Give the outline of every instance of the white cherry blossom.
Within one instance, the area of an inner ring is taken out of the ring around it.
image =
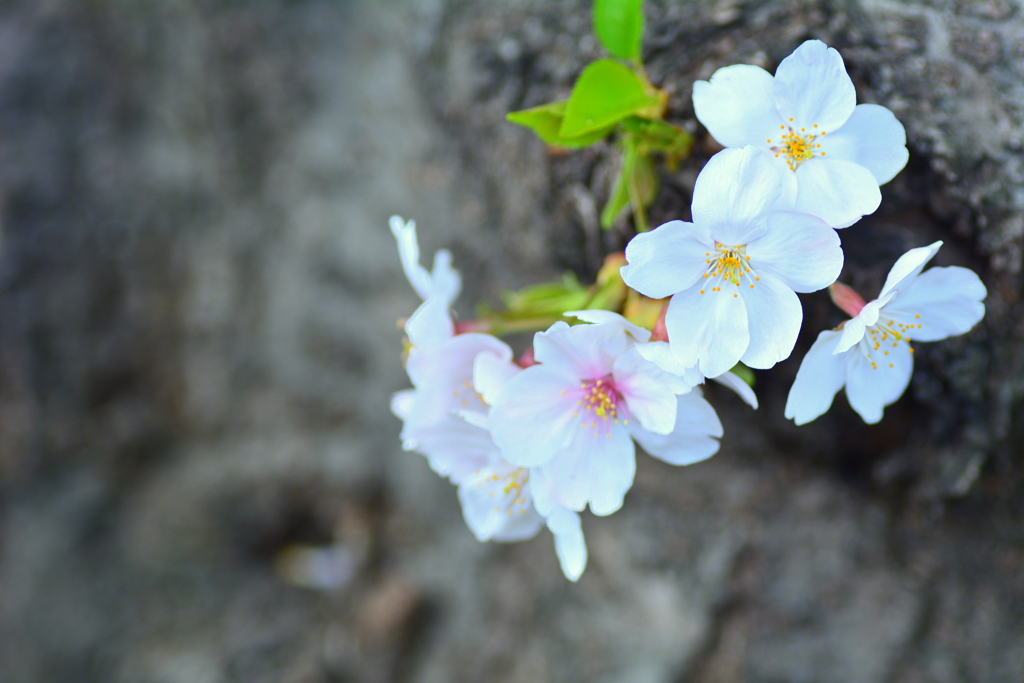
[[[693,99],[696,116],[718,142],[728,148],[752,145],[763,151],[778,168],[785,183],[778,207],[817,215],[836,228],[846,227],[876,210],[881,200],[879,186],[891,180],[905,165],[908,158],[905,130],[889,109],[875,104],[856,104],[856,91],[839,53],[818,40],[807,40],[779,64],[775,76],[755,65],[734,65],[717,70],[708,81],[699,81],[694,84]]]
[[[894,265],[877,300],[866,303],[851,289],[838,283],[833,288],[833,299],[852,317],[838,329],[821,332],[802,362],[787,401],[784,415],[801,425],[811,421],[828,411],[836,393],[845,386],[847,398],[852,408],[868,423],[880,422],[884,407],[896,401],[908,386],[913,369],[913,342],[930,342],[965,333],[984,317],[986,289],[974,271],[957,266],[932,268],[922,273],[923,268],[938,250],[942,241],[928,246],[907,251]]]
[[[515,466],[503,460],[484,423],[465,415],[452,415],[450,421],[438,423],[421,431],[422,440],[413,445],[413,449],[423,452],[442,446],[441,451],[448,464],[448,476],[458,487],[458,496],[466,524],[479,541],[511,542],[531,539],[545,523],[554,535],[557,556],[564,574],[572,581],[578,580],[586,566],[587,551],[578,514],[554,502],[551,494],[537,496],[539,472]],[[403,420],[409,406],[408,393],[398,392],[392,402],[392,411]],[[544,515],[538,510],[543,505]]]
[[[578,512],[588,505],[593,513],[606,516],[619,509],[635,475],[635,440],[652,455],[672,464],[683,465],[706,459],[715,453],[723,430],[712,407],[683,380],[664,371],[642,357],[635,345],[648,341],[650,333],[607,311],[586,311],[567,314],[589,323],[571,327],[561,322],[534,337],[535,364],[510,379],[495,400],[490,415],[491,433],[505,460],[537,473],[556,503]]]
[[[802,307],[795,292],[812,292],[828,286],[838,277],[844,260],[838,235],[821,219],[805,213],[771,210],[781,191],[781,181],[768,158],[750,145],[741,149],[724,150],[710,160],[697,178],[692,201],[693,223],[673,221],[633,238],[626,248],[627,265],[620,270],[625,283],[642,294],[654,298],[672,297],[665,319],[671,352],[678,367],[685,368],[697,365],[701,374],[714,379],[741,361],[752,368],[767,369],[790,355],[802,321]]]
[[[401,436],[404,449],[418,451],[426,457],[431,468],[458,486],[458,495],[466,524],[480,541],[512,542],[532,538],[545,523],[554,534],[556,550],[564,575],[576,582],[587,564],[587,551],[578,514],[556,503],[550,494],[534,496],[540,484],[531,484],[531,471],[505,462],[488,429],[489,404],[510,378],[522,370],[512,362],[512,349],[493,336],[479,333],[457,334],[449,310],[462,285],[458,272],[451,268],[450,254],[437,252],[432,275],[419,265],[419,249],[414,225],[393,216],[391,223],[406,276],[424,302],[404,325],[410,344],[406,369],[415,388],[395,393],[391,402],[391,411],[404,422]]]

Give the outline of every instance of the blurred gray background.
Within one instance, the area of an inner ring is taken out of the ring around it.
[[[879,426],[865,427],[840,398],[829,415],[800,430],[782,419],[782,405],[800,359],[819,330],[840,321],[823,292],[805,297],[806,325],[793,358],[757,378],[762,407],[754,414],[726,391],[707,390],[727,429],[721,452],[709,462],[678,470],[641,455],[637,480],[621,513],[583,521],[592,557],[578,585],[563,580],[549,535],[511,546],[478,544],[464,526],[453,488],[398,445],[399,422],[387,411],[390,392],[406,387],[397,322],[418,304],[402,275],[386,218],[395,212],[418,221],[424,253],[449,247],[468,284],[459,306],[464,317],[500,291],[574,272],[589,282],[605,253],[623,248],[629,225],[601,234],[595,222],[617,160],[608,143],[570,155],[552,154],[529,133],[502,121],[506,112],[566,96],[584,63],[599,56],[585,0],[255,0],[249,1],[7,0],[0,5],[0,675],[2,683],[430,682],[768,683],[987,682],[1024,680],[1024,528],[1022,243],[1024,239],[1024,11],[1015,0],[650,0],[645,57],[652,80],[671,92],[669,118],[696,133],[695,155],[663,180],[651,221],[686,218],[695,174],[716,147],[692,118],[691,82],[736,61],[773,68],[805,38],[818,37],[841,49],[862,100],[890,106],[907,127],[912,162],[884,191],[881,210],[842,234],[848,262],[842,278],[871,299],[897,255],[914,246],[946,240],[935,263],[976,268],[990,289],[987,319],[965,338],[918,347],[915,383]]]

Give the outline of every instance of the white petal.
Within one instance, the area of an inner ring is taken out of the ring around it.
[[[696,361],[692,364],[685,365],[680,362],[680,357],[673,352],[671,345],[667,342],[658,341],[639,344],[635,347],[640,355],[653,363],[663,370],[681,379],[687,386],[692,387],[703,383],[705,378],[696,365]]]
[[[766,369],[789,357],[795,344],[802,321],[802,309],[799,299],[792,290],[773,276],[765,272],[751,289],[743,282],[738,289],[742,292],[740,298],[745,302],[749,336],[749,345],[740,360],[751,368]]]
[[[748,333],[746,308],[741,299],[735,298],[727,291],[713,292],[709,286],[702,295],[696,286],[672,296],[665,320],[672,352],[677,356],[679,364],[685,367],[698,365],[700,372],[709,377],[717,376],[731,369],[745,352],[750,340]]]
[[[878,321],[881,310],[893,296],[895,292],[888,292],[885,296],[864,305],[859,314],[852,319],[847,321],[843,327],[839,341],[834,351],[836,354],[845,352],[861,341],[864,337],[868,327],[875,325]]]
[[[561,568],[565,576],[571,581],[577,581],[585,569],[588,557],[587,549],[578,514],[565,508],[557,508],[547,519],[547,524],[555,538],[555,547]]]
[[[765,229],[766,214],[780,196],[782,189],[781,174],[765,152],[751,146],[723,150],[710,159],[699,174],[695,184],[691,209],[694,223],[701,229],[707,229],[715,240],[728,245],[743,245],[760,235]]]
[[[829,133],[841,127],[851,115],[856,105],[856,92],[839,52],[817,40],[808,40],[782,61],[776,71],[774,82],[774,101],[778,112],[785,121],[793,117],[792,126],[810,128],[816,123],[819,129]]]
[[[393,394],[390,403],[390,407],[393,414],[404,421],[407,418],[415,400],[415,390],[410,389],[397,392]]]
[[[623,354],[617,359],[613,371],[616,388],[623,396],[631,419],[635,417],[644,428],[655,433],[667,434],[673,431],[677,408],[676,395],[687,391],[691,388],[679,378],[660,369],[653,363],[645,359],[634,347]]]
[[[696,81],[693,87],[693,103],[696,117],[723,147],[741,147],[747,145],[763,145],[777,132],[781,118],[775,107],[773,96],[773,76],[759,67],[750,65],[734,65],[717,70],[709,81]]]
[[[525,467],[537,466],[551,459],[571,442],[578,428],[578,419],[571,417],[577,408],[575,394],[565,393],[578,388],[578,378],[557,368],[544,365],[536,365],[526,369],[508,382],[491,409],[490,420],[493,439],[500,448],[505,459],[514,464]]]
[[[431,469],[442,477],[447,477],[454,483],[458,484],[482,468],[486,467],[500,454],[487,430],[471,424],[457,416],[449,414],[430,426],[412,429],[409,436],[415,442],[414,449],[426,456]]]
[[[568,311],[563,314],[567,317],[574,317],[581,321],[594,324],[607,324],[616,325],[640,343],[648,341],[651,335],[650,331],[633,324],[620,314],[605,310],[579,310],[577,311]]]
[[[462,508],[465,521],[478,540],[506,542],[524,540],[535,535],[545,521],[536,511],[530,499],[530,487],[527,479],[524,483],[523,471],[507,465],[481,469],[466,479],[458,488],[458,495]]]
[[[489,412],[479,412],[475,410],[470,410],[464,409],[462,410],[457,410],[452,413],[462,419],[469,424],[480,428],[488,432],[489,436],[490,428]]]
[[[846,393],[851,406],[862,418],[866,423],[873,424],[881,420],[884,407],[896,401],[904,392],[909,383],[913,368],[913,356],[905,345],[894,348],[887,355],[883,355],[883,350],[868,352],[872,354],[872,359],[866,358],[862,348],[868,348],[865,341],[860,348],[853,349],[846,355],[847,361],[845,365]],[[872,367],[871,361],[875,361],[877,368]]]
[[[606,430],[591,427],[588,423],[584,429],[575,424],[574,437],[569,445],[541,467],[556,499],[570,509],[581,511],[588,502],[593,513],[599,515],[609,515],[620,508],[625,494],[631,486],[635,475],[635,447],[626,429],[621,425],[616,425]]]
[[[794,420],[798,426],[812,421],[827,411],[831,405],[835,395],[842,387],[845,382],[845,372],[846,356],[832,354],[841,335],[839,331],[827,330],[820,333],[818,337],[802,361],[788,396],[785,408],[785,417]]]
[[[802,163],[795,172],[798,184],[797,199],[792,209],[817,216],[834,228],[845,227],[857,221],[860,217],[873,213],[880,205],[881,195],[876,178],[868,169],[855,163],[838,159],[833,160],[817,157]]]
[[[681,221],[670,221],[649,232],[636,235],[627,245],[625,253],[628,264],[620,269],[620,274],[628,286],[651,298],[664,298],[693,285],[706,270],[707,253],[713,252],[711,238],[706,229]]]
[[[773,275],[795,292],[812,292],[826,287],[833,283],[841,272],[844,260],[839,235],[821,219],[809,214],[786,211],[773,211],[768,214],[768,231],[761,237],[749,244],[747,248],[751,268],[759,275],[763,272]]]
[[[906,130],[890,110],[882,106],[873,104],[858,104],[849,119],[836,131],[828,130],[828,135],[820,139],[821,149],[827,152],[827,156],[852,162],[867,168],[874,176],[879,185],[887,183],[906,165],[909,155],[906,145]]]
[[[969,269],[953,266],[928,269],[898,292],[884,308],[882,314],[910,324],[921,325],[912,330],[908,336],[915,341],[935,341],[967,332],[984,317],[985,307],[982,301],[987,296],[987,290],[977,275]]]
[[[433,293],[433,284],[429,273],[419,264],[420,252],[417,237],[415,222],[411,221],[405,222],[400,216],[392,216],[389,220],[389,226],[397,243],[401,265],[406,276],[413,288],[420,297],[425,300]]]
[[[731,372],[727,372],[723,374],[710,379],[727,387],[736,393],[746,403],[754,409],[759,407],[757,396],[750,385],[737,375]]]
[[[452,259],[451,253],[447,250],[442,249],[435,252],[433,267],[430,278],[432,291],[432,295],[441,297],[448,302],[449,306],[455,301],[461,290],[461,275],[451,267]]]
[[[522,541],[534,537],[544,524],[544,518],[531,507],[526,509],[522,513],[514,510],[512,515],[505,514],[504,524],[498,528],[490,540],[505,543]]]
[[[425,351],[417,347],[410,352],[406,367],[409,376],[417,390],[415,401],[406,417],[406,427],[429,425],[451,411],[466,408],[481,410],[487,408],[472,388],[473,360],[481,353],[489,353],[499,357],[509,357],[512,352],[508,346],[491,335],[473,333],[455,336],[438,346]]]
[[[483,397],[486,403],[493,406],[502,390],[510,379],[523,370],[508,358],[491,353],[480,353],[475,358],[473,368],[473,386]]]
[[[556,500],[546,477],[541,468],[530,468],[530,483],[531,493],[534,505],[538,513],[547,518],[556,509],[562,507],[560,503]]]
[[[449,310],[449,303],[441,297],[429,297],[421,304],[407,321],[405,325],[405,332],[413,346],[423,349],[432,348],[453,337],[455,333],[454,325]]]
[[[889,294],[891,290],[900,288],[904,283],[909,284],[909,280],[918,276],[925,266],[935,255],[942,245],[942,241],[938,241],[927,246],[909,250],[898,259],[890,271],[879,296],[879,300]]]
[[[877,319],[878,311],[879,307],[877,302],[870,302],[862,309],[861,314],[845,322],[839,334],[839,339],[833,350],[833,354],[841,354],[846,352],[861,341],[865,335],[867,326],[864,314],[866,310]]]
[[[661,435],[635,428],[631,432],[643,449],[651,455],[673,465],[687,465],[707,459],[719,450],[718,438],[722,437],[724,431],[716,413],[711,405],[696,392],[679,397],[678,411],[675,430],[670,435]]]
[[[633,343],[628,337],[621,326],[613,324],[585,324],[570,327],[563,322],[553,324],[546,332],[537,333],[534,338],[534,357],[537,362],[547,365],[552,365],[576,374],[577,378],[592,379],[600,378],[610,373],[615,358]]]

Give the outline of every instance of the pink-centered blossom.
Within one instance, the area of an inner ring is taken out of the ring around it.
[[[635,346],[649,339],[650,333],[607,311],[584,311],[570,314],[588,323],[571,326],[560,322],[534,337],[535,364],[511,378],[494,401],[490,416],[490,432],[507,462],[536,471],[557,504],[580,512],[588,505],[593,513],[605,516],[619,509],[635,475],[635,440],[652,455],[672,464],[685,465],[705,459],[716,453],[723,430],[712,407],[682,379],[664,371],[642,357]]]

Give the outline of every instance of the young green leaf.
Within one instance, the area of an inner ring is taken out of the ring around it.
[[[595,32],[603,46],[613,55],[624,60],[639,63],[641,55],[641,45],[643,29],[643,15],[642,10],[643,0],[595,0],[593,14]]]
[[[607,127],[634,113],[659,104],[661,98],[655,93],[649,93],[647,85],[639,76],[626,66],[612,59],[602,59],[592,63],[585,68],[576,82],[565,110],[559,133],[562,138],[575,138]]]
[[[585,147],[607,136],[615,126],[614,122],[607,126],[576,137],[563,137],[559,133],[563,120],[568,100],[563,100],[542,105],[529,109],[508,113],[505,118],[509,121],[530,128],[545,142],[549,144],[572,149],[577,149]]]

